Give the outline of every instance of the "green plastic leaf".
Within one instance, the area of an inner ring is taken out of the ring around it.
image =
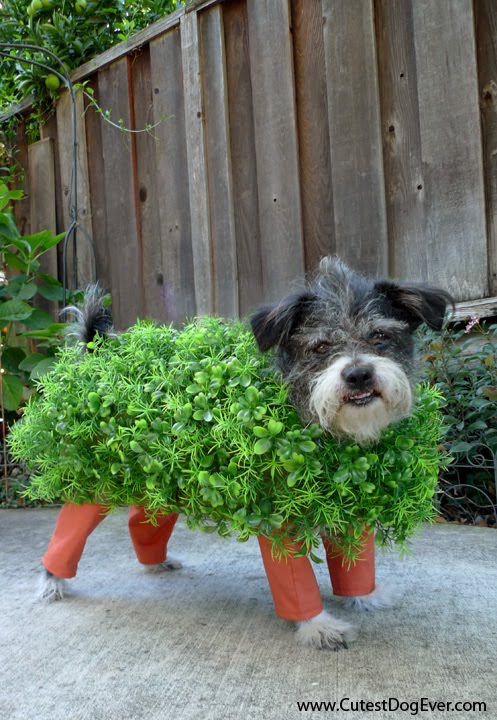
[[[272,441],[268,438],[262,438],[255,443],[254,447],[254,451],[257,455],[261,455],[269,451],[272,447]]]

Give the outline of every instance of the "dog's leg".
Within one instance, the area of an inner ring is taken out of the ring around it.
[[[64,599],[69,594],[64,580],[54,575],[45,568],[44,567],[39,577],[38,589],[36,595],[36,599],[41,602],[48,603]]]
[[[378,584],[372,592],[368,594],[360,596],[342,597],[343,605],[348,608],[363,611],[374,611],[388,609],[396,605],[400,597],[400,592],[398,592],[388,585],[382,584]]]
[[[323,609],[320,592],[309,557],[293,555],[299,550],[299,545],[289,543],[286,548],[288,552],[286,557],[278,558],[273,555],[271,541],[265,537],[258,537],[259,543],[265,568],[277,615],[285,619],[297,622],[296,638],[299,642],[316,648],[337,650],[348,647],[348,642],[355,638],[355,631],[350,624],[333,617]]]
[[[320,614],[308,620],[298,622],[296,633],[298,641],[305,645],[319,648],[337,651],[343,648],[348,648],[348,642],[352,641],[356,636],[356,632],[352,625],[345,621],[340,620],[330,615],[327,611],[323,610]]]
[[[174,571],[183,567],[182,562],[172,557],[168,557],[162,562],[154,564],[144,565],[145,572],[152,574],[158,574],[164,572]]]
[[[395,603],[400,595],[387,585],[377,585],[375,579],[375,557],[374,534],[365,529],[363,536],[362,549],[359,554],[355,564],[348,565],[343,555],[330,538],[323,537],[323,541],[326,551],[326,558],[335,596],[340,599],[346,608],[367,611],[373,611],[391,608]]]

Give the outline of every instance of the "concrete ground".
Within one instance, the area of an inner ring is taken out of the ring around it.
[[[89,539],[77,578],[71,582],[72,598],[45,607],[32,602],[41,555],[50,536],[57,513],[56,509],[0,510],[0,720],[233,720],[262,720],[329,717],[346,720],[420,718],[497,719],[497,531],[490,529],[437,525],[423,529],[413,543],[413,555],[402,560],[395,554],[378,556],[378,578],[396,586],[404,595],[395,609],[366,615],[343,609],[333,599],[324,565],[316,568],[326,607],[361,626],[357,639],[349,649],[334,653],[297,646],[289,623],[275,617],[256,541],[243,544],[189,531],[181,520],[171,539],[170,553],[183,561],[184,569],[160,575],[145,574],[135,559],[127,532],[125,510],[111,515]],[[486,702],[486,712],[465,709],[458,712],[419,709],[422,697],[432,702]],[[342,700],[342,709],[299,710],[298,702]],[[380,703],[391,699],[391,710],[367,708],[366,701]]]

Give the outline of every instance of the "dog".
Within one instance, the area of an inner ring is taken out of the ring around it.
[[[327,432],[338,438],[350,438],[360,445],[367,445],[378,440],[384,430],[409,415],[415,402],[414,331],[424,322],[432,329],[441,330],[447,307],[454,305],[451,296],[443,290],[428,285],[370,279],[354,271],[336,257],[326,257],[320,263],[317,271],[304,286],[279,302],[261,307],[250,318],[251,327],[260,351],[274,350],[274,360],[288,388],[290,398],[303,424],[317,423]],[[346,646],[353,634],[351,626],[329,615],[316,599],[313,588],[312,608],[305,615],[276,610],[280,616],[297,621],[297,636],[303,642],[317,647],[336,649]],[[74,333],[77,339],[87,346],[97,334],[105,338],[115,335],[110,313],[103,305],[101,292],[93,288],[87,295],[83,309],[71,308],[78,318]],[[40,596],[44,599],[61,599],[64,594],[63,580],[45,567],[41,579]],[[354,607],[369,610],[389,605],[389,596],[374,586],[364,595],[351,598]],[[288,558],[287,565],[295,577],[302,571],[303,582],[313,583],[308,558]],[[262,552],[270,584],[272,572],[286,572],[285,567]],[[161,569],[174,569],[181,566],[178,561],[168,559],[158,563],[146,563]]]

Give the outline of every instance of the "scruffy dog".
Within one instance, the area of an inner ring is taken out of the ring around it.
[[[289,389],[290,397],[303,423],[315,422],[335,436],[351,438],[362,445],[375,441],[388,426],[409,415],[415,401],[414,354],[413,331],[423,322],[434,329],[441,329],[447,306],[453,304],[449,293],[431,286],[369,279],[353,271],[337,258],[322,259],[318,271],[301,292],[296,292],[277,303],[260,308],[251,319],[252,330],[262,353],[274,347],[276,362]],[[282,561],[275,560],[261,538],[264,562],[278,615],[298,622],[298,638],[314,646],[335,649],[346,646],[352,627],[324,612],[310,562],[307,557],[291,557]],[[44,561],[41,594],[44,599],[60,599],[63,595],[62,577],[74,576],[86,538],[102,518],[100,506],[63,506],[68,518],[59,521]],[[87,343],[98,333],[105,336],[113,333],[111,316],[103,307],[100,294],[93,292],[88,297],[83,310],[77,310],[79,339]],[[142,549],[148,541],[132,536],[139,560],[144,564],[166,568],[180,567],[179,563],[165,559],[165,547],[176,518],[170,513],[156,532],[162,532],[158,554],[148,554]],[[374,609],[387,603],[374,584],[364,593],[353,593],[356,607]],[[144,532],[152,525],[144,522],[142,516],[130,520],[130,530]],[[56,571],[64,566],[64,554],[72,553],[73,571]],[[78,517],[85,518],[77,540],[71,539],[81,526]]]

